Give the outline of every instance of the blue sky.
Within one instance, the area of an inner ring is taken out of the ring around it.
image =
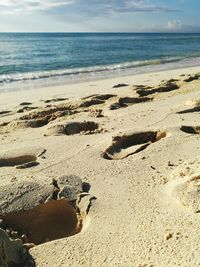
[[[200,0],[111,0],[26,0],[0,0],[0,32],[6,32],[10,31],[15,32],[25,32],[29,31],[40,32],[99,32],[184,32],[200,32]]]

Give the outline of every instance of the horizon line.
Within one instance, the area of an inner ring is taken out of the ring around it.
[[[101,31],[89,31],[91,32],[85,31],[71,31],[73,32],[67,31],[4,31],[0,31],[0,34],[5,33],[55,33],[68,34],[72,34],[76,33],[81,34],[94,34],[92,33],[99,34],[200,34],[200,30],[199,32],[185,31],[176,31],[178,32],[172,31],[163,31],[147,32],[149,31],[134,32],[126,31],[128,32],[120,31],[107,32]]]

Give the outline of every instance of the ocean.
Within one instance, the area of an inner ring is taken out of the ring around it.
[[[25,89],[29,88],[77,82],[133,74],[143,73],[153,71],[194,66],[200,65],[200,34],[185,34],[131,33],[0,33],[0,92]]]

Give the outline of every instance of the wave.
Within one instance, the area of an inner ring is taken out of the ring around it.
[[[0,75],[0,83],[8,83],[20,81],[37,80],[57,77],[66,76],[74,76],[87,74],[90,75],[94,75],[95,73],[110,72],[118,71],[128,69],[145,66],[152,65],[156,65],[176,62],[180,61],[185,58],[179,57],[170,57],[172,58],[159,59],[151,60],[135,61],[109,65],[99,66],[95,66],[80,68],[69,69],[59,70],[41,71],[39,72],[32,72],[13,74],[6,74]]]

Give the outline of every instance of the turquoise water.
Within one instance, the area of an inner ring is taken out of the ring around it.
[[[200,60],[200,34],[165,34],[103,33],[0,33],[0,90],[5,90],[13,88],[20,88],[24,84],[28,85],[28,81],[32,81],[36,81],[35,85],[43,83],[44,84],[73,82],[84,80],[145,72],[160,69],[164,69],[199,65]]]

